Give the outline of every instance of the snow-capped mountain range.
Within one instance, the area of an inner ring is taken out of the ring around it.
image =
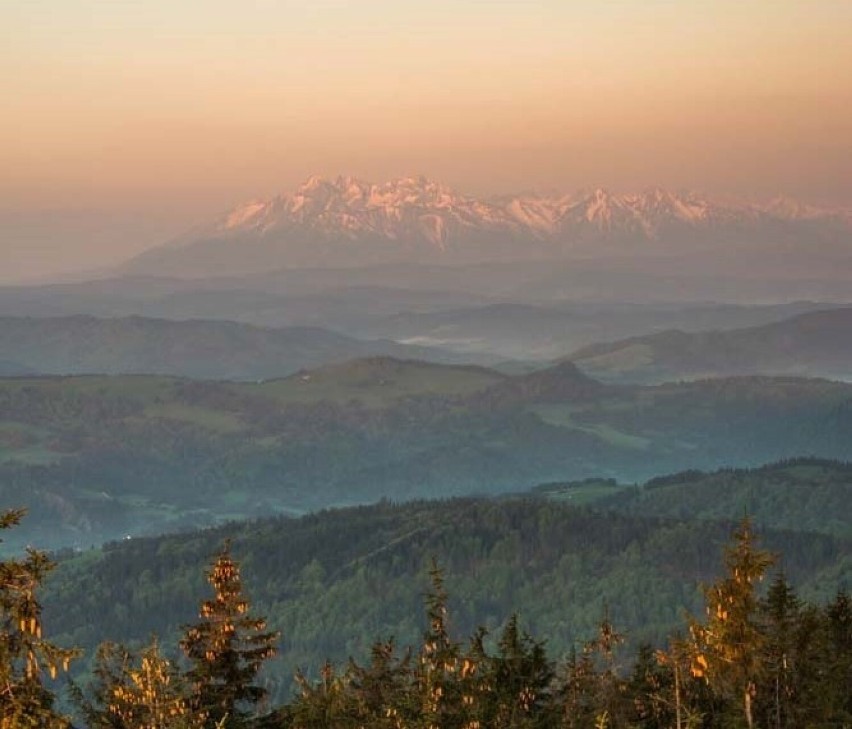
[[[343,175],[334,180],[312,176],[292,194],[242,204],[211,223],[195,229],[168,244],[148,251],[127,265],[133,271],[186,269],[206,259],[205,267],[229,272],[298,266],[346,266],[397,261],[471,261],[568,257],[572,255],[680,252],[721,245],[800,244],[831,241],[852,247],[852,214],[843,210],[816,208],[782,198],[763,205],[751,203],[722,204],[695,193],[677,193],[657,188],[639,193],[614,194],[602,189],[574,194],[526,194],[485,200],[469,196],[426,178],[402,178],[379,185]]]

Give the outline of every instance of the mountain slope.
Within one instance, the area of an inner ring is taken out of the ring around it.
[[[805,313],[776,323],[734,330],[689,333],[673,330],[587,347],[573,353],[568,358],[590,375],[610,381],[654,383],[669,380],[756,374],[819,376],[852,380],[852,307]]]
[[[53,318],[0,318],[0,359],[18,363],[18,370],[8,374],[26,374],[26,368],[46,374],[119,373],[165,374],[199,378],[230,379],[262,379],[285,376],[299,370],[369,355],[381,355],[449,362],[460,361],[461,357],[437,349],[403,345],[388,341],[363,341],[315,327],[297,327],[269,329],[231,322],[202,320],[178,321],[137,317],[104,319],[87,316]]]
[[[466,262],[586,256],[637,255],[712,250],[735,244],[753,250],[778,250],[807,243],[811,252],[819,245],[849,253],[852,218],[844,211],[823,211],[787,205],[723,205],[689,192],[683,194],[657,189],[635,194],[616,195],[602,189],[576,195],[525,195],[495,200],[480,200],[424,178],[403,178],[379,185],[344,176],[332,181],[313,177],[291,194],[245,204],[163,246],[145,252],[125,265],[124,272],[195,276],[286,267],[364,265],[394,262]]]
[[[595,503],[596,507],[634,516],[686,519],[736,520],[746,513],[755,523],[776,528],[822,532],[852,540],[852,464],[814,459],[794,459],[753,469],[725,469],[709,473],[690,471],[654,478],[641,487],[624,489],[610,496],[605,495]],[[570,486],[560,490],[549,488],[549,495],[563,498],[571,494]]]

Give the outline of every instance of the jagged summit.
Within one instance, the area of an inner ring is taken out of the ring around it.
[[[736,217],[751,218],[763,216],[789,220],[836,216],[837,212],[818,208],[787,198],[779,197],[764,205],[747,204],[722,205],[691,191],[675,192],[657,187],[637,193],[616,194],[605,188],[571,194],[536,195],[531,193],[492,200],[481,200],[459,193],[452,188],[423,176],[401,178],[378,184],[350,176],[338,176],[335,180],[312,175],[290,195],[281,195],[266,202],[252,200],[230,211],[214,225],[214,229],[257,228],[281,223],[283,217],[306,222],[338,223],[344,229],[371,227],[365,218],[382,217],[400,222],[408,213],[447,214],[468,225],[497,225],[513,229],[555,232],[580,223],[592,225],[601,231],[638,228],[653,236],[665,223],[676,222],[697,225],[716,219]]]
[[[197,264],[197,256],[203,253],[216,269],[230,272],[306,265],[341,266],[410,261],[465,261],[514,260],[625,252],[682,252],[698,246],[759,241],[763,238],[796,237],[796,226],[806,223],[812,236],[814,222],[830,221],[836,233],[838,221],[852,232],[852,218],[836,211],[825,211],[789,200],[775,201],[763,206],[747,203],[721,204],[695,192],[676,192],[657,187],[636,193],[615,193],[602,187],[574,194],[527,194],[488,199],[471,196],[423,176],[407,176],[378,184],[347,175],[332,179],[313,175],[291,192],[266,200],[251,200],[163,247],[145,253],[127,265],[135,273],[166,270],[180,274]]]

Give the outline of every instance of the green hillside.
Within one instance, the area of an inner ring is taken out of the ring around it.
[[[526,629],[547,641],[550,654],[558,657],[593,635],[605,607],[619,629],[627,633],[631,651],[642,641],[661,642],[682,620],[684,610],[697,611],[701,603],[700,586],[718,575],[720,549],[730,536],[731,522],[670,520],[590,511],[540,498],[506,498],[388,504],[328,511],[296,519],[275,519],[231,524],[218,529],[154,539],[131,539],[63,560],[47,586],[45,624],[59,642],[92,648],[101,640],[145,641],[152,632],[171,639],[181,624],[192,621],[199,597],[204,594],[203,568],[226,538],[231,539],[253,604],[283,636],[275,675],[287,687],[292,670],[301,666],[314,674],[325,657],[341,662],[351,655],[364,660],[372,640],[393,635],[403,645],[417,641],[423,628],[421,600],[428,585],[425,574],[431,556],[445,567],[453,632],[463,637],[480,624],[496,630],[517,610]],[[769,549],[784,553],[784,571],[805,598],[824,602],[852,578],[852,541],[814,532],[762,530],[763,541]]]
[[[12,378],[0,381],[0,505],[29,507],[28,523],[11,536],[7,548],[35,542],[49,548],[92,545],[108,539],[206,526],[231,519],[369,502],[382,498],[403,499],[524,490],[538,483],[600,477],[640,482],[661,472],[753,465],[796,455],[852,459],[852,386],[820,380],[745,378],[640,388],[607,387],[582,375],[571,364],[512,378],[486,369],[374,358],[301,373],[284,379],[259,383],[207,382],[149,376]]]
[[[633,516],[688,520],[701,519],[734,521],[747,513],[756,523],[768,527],[819,532],[852,539],[852,464],[802,458],[772,464],[754,469],[723,469],[710,473],[694,470],[653,478],[641,486],[618,484],[613,480],[593,479],[577,482],[542,484],[533,493],[549,498],[574,504],[594,504],[596,508]]]

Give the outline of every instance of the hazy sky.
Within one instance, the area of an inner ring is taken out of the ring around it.
[[[421,172],[470,193],[487,194],[534,188],[573,189],[597,185],[623,190],[659,185],[762,198],[781,193],[817,203],[852,205],[852,0],[355,0],[346,3],[327,0],[0,0],[0,278],[7,279],[112,263],[162,241],[238,201],[288,191],[311,174],[351,174],[376,180]]]

